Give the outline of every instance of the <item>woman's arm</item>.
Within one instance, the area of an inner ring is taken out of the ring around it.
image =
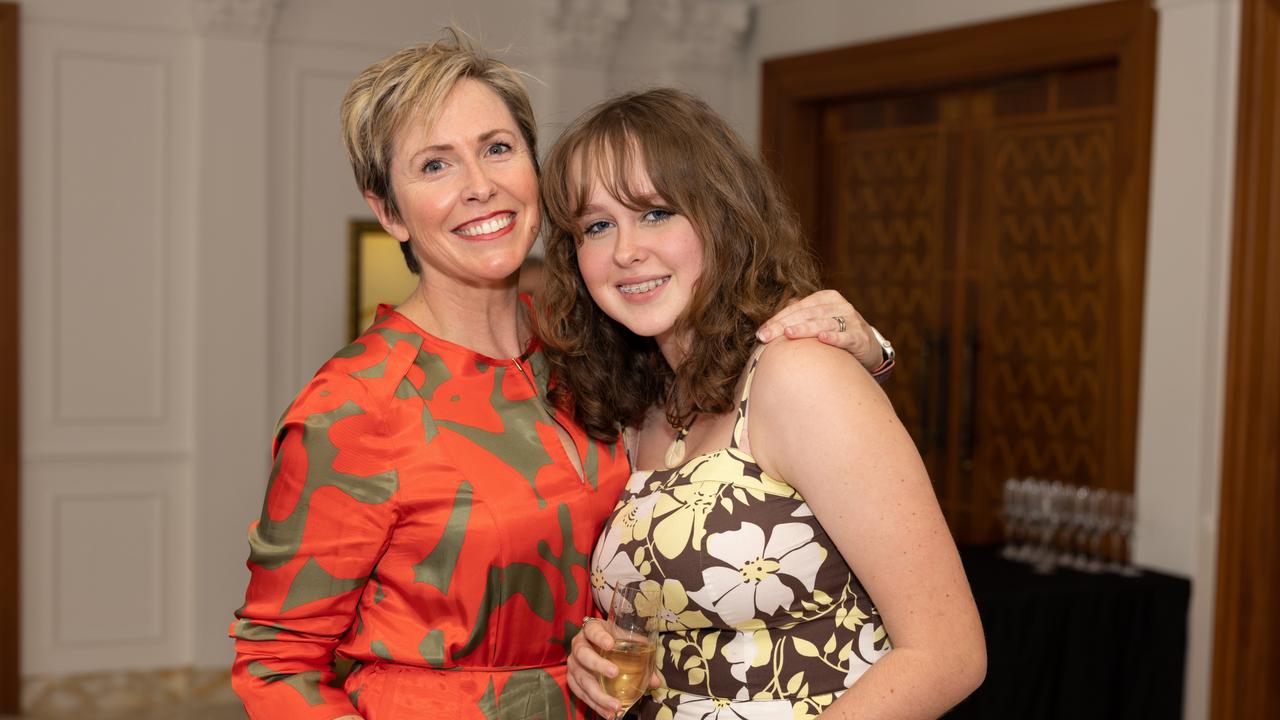
[[[765,471],[799,490],[823,527],[864,586],[884,620],[893,649],[873,665],[822,716],[836,718],[936,718],[977,688],[985,674],[985,643],[978,615],[959,557],[919,455],[884,394],[844,353],[808,339],[771,346],[762,356],[754,380],[748,430],[751,451]]]
[[[874,329],[841,294],[833,290],[822,290],[789,304],[764,323],[757,332],[757,339],[766,343],[781,337],[795,339],[812,337],[852,354],[864,368],[880,382],[886,381],[893,364]],[[844,319],[843,331],[837,318]]]
[[[231,681],[251,718],[295,718],[313,720],[360,717],[344,690],[329,685],[333,680],[333,651],[352,624],[359,599],[393,524],[396,475],[381,441],[382,429],[363,387],[351,375],[318,376],[300,395],[283,420],[274,449],[274,464],[260,520],[249,529],[251,581],[230,633],[237,641]]]

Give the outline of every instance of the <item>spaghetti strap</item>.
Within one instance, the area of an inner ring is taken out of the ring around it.
[[[635,465],[636,431],[632,426],[624,426],[621,432],[625,455],[627,459],[629,466],[634,469]]]
[[[737,415],[729,448],[740,449],[747,429],[748,409],[750,389],[753,381],[754,375],[759,359],[766,347],[765,345],[758,345],[749,358],[747,365],[746,374],[738,404]]]

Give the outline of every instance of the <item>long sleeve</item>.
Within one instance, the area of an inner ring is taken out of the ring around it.
[[[231,632],[237,643],[232,682],[251,718],[330,719],[357,712],[344,691],[331,686],[333,650],[357,620],[360,597],[388,542],[396,517],[396,496],[399,486],[391,444],[379,414],[361,380],[349,374],[322,370],[298,397],[281,422],[273,450],[274,464],[260,519],[249,528],[251,581]]]
[[[283,417],[273,451],[275,462],[261,519],[251,527],[250,585],[232,628],[237,650],[232,681],[252,719],[331,720],[351,713],[373,720],[426,717],[584,716],[567,689],[564,659],[568,642],[591,607],[586,561],[596,533],[628,475],[628,464],[617,448],[593,441],[566,414],[552,416],[545,401],[545,360],[534,344],[522,358],[493,359],[424,333],[405,318],[387,308],[372,328],[324,365]],[[334,654],[358,662],[341,689],[332,687]],[[556,427],[563,428],[575,442],[566,448]]]

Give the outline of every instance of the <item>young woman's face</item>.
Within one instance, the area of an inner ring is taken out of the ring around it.
[[[463,79],[452,90],[431,127],[410,120],[397,134],[392,165],[392,187],[401,213],[399,222],[381,218],[390,233],[402,242],[410,241],[422,267],[424,283],[444,276],[465,285],[490,285],[508,281],[518,269],[536,237],[539,223],[538,184],[531,153],[508,107],[492,89],[477,80]]]
[[[664,199],[656,194],[641,159],[637,157],[628,184],[647,200],[639,210],[633,210],[611,195],[597,179],[592,185],[588,203],[578,223],[582,241],[577,250],[578,265],[587,289],[598,306],[610,317],[638,335],[656,338],[660,344],[670,341],[672,328],[689,307],[695,284],[702,272],[703,256],[702,242],[690,221],[670,208]]]

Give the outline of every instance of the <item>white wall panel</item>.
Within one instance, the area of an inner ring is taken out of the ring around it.
[[[120,3],[108,14],[100,3],[24,2],[22,34],[22,245],[23,281],[22,674],[29,677],[184,665],[190,650],[190,527],[194,204],[192,54],[190,38],[172,27],[191,12],[184,2],[180,16],[144,0]]]
[[[345,343],[347,315],[347,229],[350,219],[373,217],[357,191],[343,146],[339,126],[339,105],[348,85],[362,69],[395,48],[320,48],[286,44],[272,51],[272,184],[276,191],[270,221],[274,241],[271,246],[272,354],[272,396],[275,413],[282,412],[293,395],[318,367]]]
[[[187,29],[190,25],[192,9],[188,0],[112,0],[105,2],[98,0],[16,0],[21,4],[24,22],[47,22],[70,23],[82,26],[95,26],[110,30],[125,29],[131,31],[142,29],[170,32],[175,29]]]
[[[1191,576],[1193,584],[1188,631],[1185,713],[1191,720],[1208,716],[1214,616],[1228,304],[1235,149],[1237,59],[1239,52],[1240,3],[1236,0],[1178,0],[1156,4],[1160,15],[1149,233],[1136,477],[1137,520],[1133,553],[1142,562]]]
[[[43,461],[25,466],[23,569],[23,675],[62,674],[107,669],[151,668],[183,664],[190,620],[185,561],[190,545],[186,532],[189,470],[184,460],[158,461],[152,458],[101,457]]]
[[[199,510],[188,530],[193,536],[192,568],[193,617],[191,662],[205,668],[227,668],[232,656],[226,627],[233,610],[241,604],[246,580],[244,528],[258,508],[269,465],[269,440],[276,410],[267,406],[268,329],[269,201],[267,44],[261,26],[251,26],[252,32],[237,23],[209,23],[198,40],[197,82],[201,121],[197,139],[199,212],[195,323],[199,330],[196,340],[194,482],[192,502]],[[206,9],[223,10],[236,6],[223,5]]]
[[[189,441],[191,203],[189,158],[182,149],[182,133],[191,131],[190,55],[180,39],[153,32],[136,33],[44,22],[23,25],[23,288],[24,450],[28,459],[83,453],[155,453],[166,456],[186,451]]]
[[[54,74],[54,142],[53,233],[54,274],[51,292],[55,367],[52,378],[54,394],[53,423],[156,423],[164,420],[169,386],[167,354],[169,342],[166,314],[168,241],[172,234],[166,212],[171,184],[167,159],[172,127],[167,113],[171,86],[167,63],[162,59],[98,53],[59,53]]]
[[[51,511],[53,559],[54,607],[53,625],[55,646],[63,650],[110,643],[154,643],[163,639],[167,605],[168,565],[164,559],[167,540],[165,496],[157,492],[93,492],[85,493],[63,493],[54,496]],[[92,535],[92,542],[86,542],[86,535]]]
[[[342,145],[338,128],[339,104],[350,82],[358,71],[346,72],[311,67],[298,69],[293,75],[292,95],[300,122],[296,129],[298,139],[303,145],[292,166],[295,175],[293,180],[301,201],[295,208],[298,233],[290,264],[295,269],[300,280],[297,293],[300,324],[298,379],[304,382],[317,367],[346,342],[347,310],[347,222],[353,218],[371,219],[373,215],[358,193]]]

